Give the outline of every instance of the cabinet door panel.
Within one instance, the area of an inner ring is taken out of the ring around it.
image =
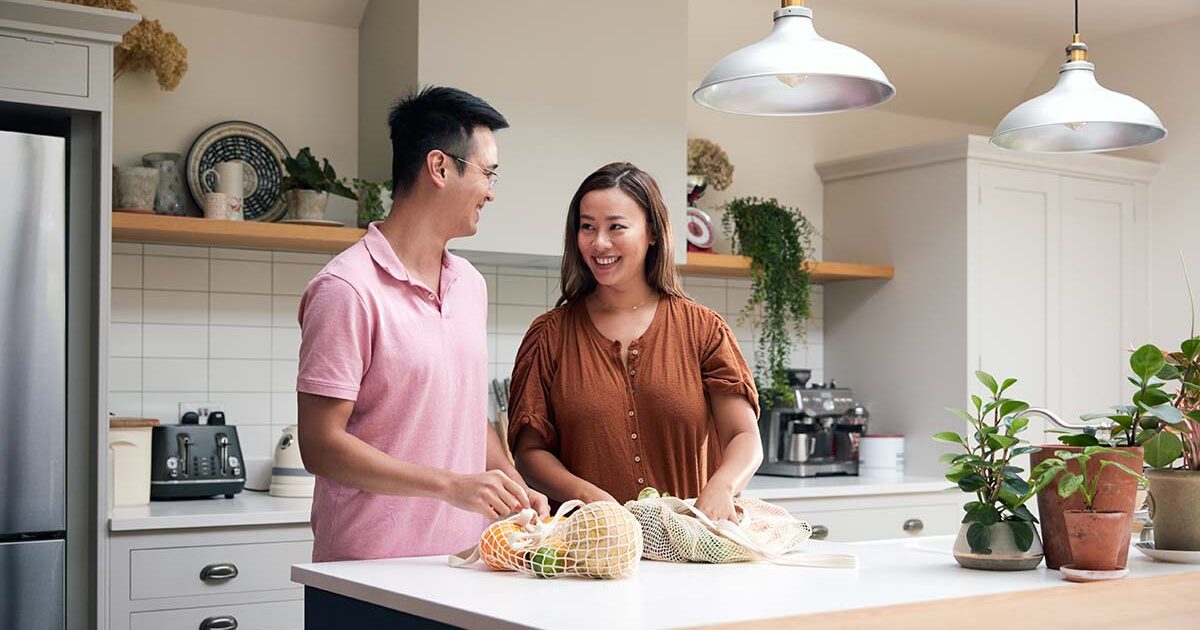
[[[1061,360],[1056,367],[1061,385],[1061,399],[1058,409],[1065,418],[1074,419],[1085,413],[1108,411],[1109,406],[1122,403],[1123,379],[1127,372],[1127,355],[1124,348],[1132,341],[1123,339],[1126,309],[1144,303],[1135,293],[1144,290],[1145,282],[1126,277],[1125,268],[1139,266],[1138,260],[1145,257],[1145,250],[1138,245],[1141,226],[1134,215],[1134,191],[1132,185],[1062,177],[1062,226],[1056,261],[1060,269],[1058,291],[1050,294],[1057,299],[1061,320],[1059,331]]]
[[[1057,346],[1053,336],[1057,317],[1055,301],[1048,299],[1048,288],[1056,284],[1057,263],[1052,265],[1050,251],[1059,234],[1059,178],[1054,175],[986,165],[980,167],[980,210],[974,239],[976,270],[971,287],[976,320],[978,367],[999,378],[1016,377],[1020,382],[1008,393],[1013,397],[1028,401],[1031,405],[1055,408],[1059,405],[1057,374],[1047,367],[1057,362]],[[1038,418],[1032,418],[1025,439],[1035,443],[1045,440],[1045,424]]]

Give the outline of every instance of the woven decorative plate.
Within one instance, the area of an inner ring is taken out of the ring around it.
[[[251,221],[276,221],[285,214],[286,208],[281,186],[284,170],[283,161],[289,155],[285,146],[275,135],[260,126],[245,121],[227,121],[211,126],[198,136],[189,150],[186,162],[186,171],[188,187],[198,207],[203,207],[203,194],[214,191],[215,182],[212,176],[206,178],[201,176],[218,163],[226,161],[239,161],[243,164],[244,218]]]

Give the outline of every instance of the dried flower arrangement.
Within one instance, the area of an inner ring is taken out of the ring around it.
[[[161,89],[168,92],[175,89],[188,69],[187,50],[173,33],[164,31],[159,21],[144,18],[126,34],[114,51],[114,81],[126,72],[153,71]],[[129,12],[137,12],[139,8],[130,0],[57,0],[71,4]]]
[[[726,189],[732,182],[734,168],[724,150],[714,142],[702,138],[688,139],[688,173],[704,176],[708,185],[718,191]]]

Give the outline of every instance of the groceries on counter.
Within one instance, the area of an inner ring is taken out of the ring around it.
[[[489,526],[482,534],[480,544],[449,557],[450,566],[466,566],[480,559],[493,569],[503,571],[516,571],[527,575],[544,578],[572,576],[606,579],[627,577],[632,574],[643,551],[642,531],[632,514],[615,502],[600,502],[585,504],[580,501],[569,501],[562,505],[555,516],[539,520],[533,510],[527,509]]]

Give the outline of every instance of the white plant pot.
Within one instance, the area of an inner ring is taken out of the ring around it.
[[[287,205],[287,218],[297,220],[324,220],[328,201],[328,193],[321,191],[293,189],[286,192],[285,197]]]

